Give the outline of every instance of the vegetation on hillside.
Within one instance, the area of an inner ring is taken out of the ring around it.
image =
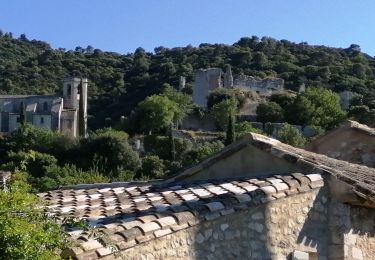
[[[133,53],[121,54],[99,50],[92,46],[78,47],[74,50],[54,49],[47,43],[36,40],[28,40],[25,34],[18,38],[14,38],[11,33],[0,32],[0,93],[5,94],[46,94],[60,91],[63,77],[79,72],[90,79],[89,98],[89,125],[93,129],[112,125],[120,120],[121,115],[128,116],[138,103],[148,96],[161,93],[163,83],[176,87],[180,75],[187,78],[187,93],[192,83],[193,70],[201,68],[218,67],[224,69],[230,63],[234,75],[244,74],[261,77],[282,77],[288,89],[297,90],[300,85],[325,87],[334,91],[350,90],[366,96],[374,97],[373,90],[375,83],[375,64],[373,58],[361,52],[360,47],[354,44],[345,49],[309,45],[305,42],[295,43],[285,40],[277,40],[267,37],[259,38],[255,36],[242,38],[232,45],[202,43],[197,47],[190,46],[171,48],[157,47],[152,54],[139,47]],[[360,102],[364,110],[374,109],[371,102],[364,100]]]

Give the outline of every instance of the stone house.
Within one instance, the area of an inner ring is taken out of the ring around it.
[[[324,154],[330,157],[358,164],[362,164],[371,167],[375,167],[375,129],[369,127],[354,121],[349,120],[341,125],[341,126],[314,140],[304,148],[304,149],[317,153]]]
[[[48,204],[49,210],[61,219],[64,215],[87,219],[90,224],[98,228],[97,233],[101,234],[100,239],[91,236],[89,231],[70,229],[69,233],[76,244],[61,255],[75,259],[115,259],[120,256],[126,259],[375,259],[375,169],[353,164],[292,147],[270,138],[256,134],[252,134],[242,140],[233,144],[199,164],[161,182],[122,183],[79,185],[39,194]]]
[[[88,79],[82,79],[82,93],[79,93],[79,86],[81,83],[81,78],[66,78],[63,83],[63,96],[41,95],[0,95],[0,132],[9,134],[19,127],[21,110],[23,107],[25,113],[26,121],[36,127],[43,128],[47,128],[52,130],[61,132],[74,137],[78,136],[79,102],[80,97],[83,97],[84,119],[85,130],[87,127],[87,93]]]

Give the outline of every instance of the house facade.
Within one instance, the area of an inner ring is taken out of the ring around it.
[[[70,136],[76,137],[78,135],[79,101],[81,96],[83,99],[83,114],[85,129],[87,128],[87,92],[88,80],[86,79],[74,78],[68,78],[63,81],[63,96],[41,95],[0,95],[0,132],[9,134],[19,127],[21,110],[24,109],[26,121],[36,127],[42,128],[46,128],[64,133]],[[82,91],[79,91],[79,87],[82,82]]]

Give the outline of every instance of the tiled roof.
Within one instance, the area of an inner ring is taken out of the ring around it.
[[[326,172],[347,183],[353,187],[353,191],[365,199],[375,202],[375,168],[371,168],[331,158],[327,156],[311,152],[288,145],[277,140],[258,134],[252,133],[240,141],[226,147],[220,152],[197,165],[184,171],[168,180],[170,181],[183,180],[185,177],[193,175],[215,163],[224,157],[230,156],[248,145],[254,146],[275,156],[300,166],[302,169],[307,169],[311,172],[321,173]]]
[[[57,190],[39,194],[48,204],[48,208],[60,219],[68,216],[87,219],[93,225],[97,227],[100,233],[104,234],[105,240],[110,242],[110,246],[104,245],[93,238],[89,238],[89,233],[82,230],[73,230],[68,232],[79,245],[64,252],[67,256],[71,256],[81,259],[94,259],[104,257],[113,253],[118,250],[124,250],[153,239],[164,236],[173,232],[193,226],[203,221],[209,220],[267,202],[320,187],[324,185],[323,179],[320,174],[314,174],[304,175],[300,173],[264,178],[201,181],[190,183],[181,183],[157,184],[147,183],[135,185],[129,183],[119,184],[89,185],[66,189]]]

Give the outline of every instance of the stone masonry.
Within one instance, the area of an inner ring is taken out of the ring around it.
[[[196,226],[177,232],[130,249],[123,252],[122,256],[128,259],[225,259],[286,259],[296,250],[307,252],[312,257],[316,255],[321,259],[327,259],[327,215],[328,197],[324,189],[316,189],[311,191],[277,200],[264,205],[245,210],[224,216],[216,220],[208,221]]]

